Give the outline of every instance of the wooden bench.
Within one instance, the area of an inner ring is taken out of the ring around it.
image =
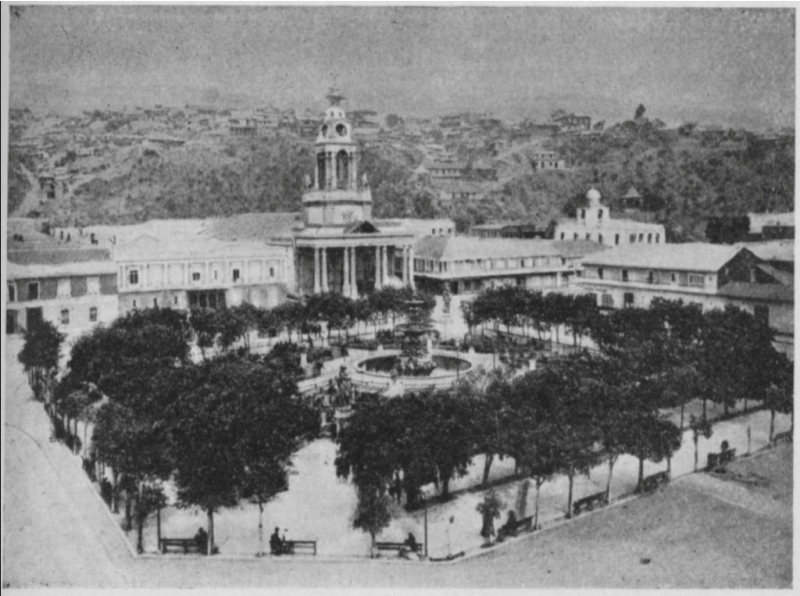
[[[606,492],[602,491],[577,500],[573,503],[573,514],[578,515],[585,509],[590,511],[594,509],[596,505],[606,505]]]
[[[502,541],[505,537],[516,537],[520,532],[527,531],[531,531],[533,528],[533,516],[527,517],[510,524],[508,522],[499,529],[497,535],[498,541]]]
[[[643,479],[642,492],[651,492],[657,489],[662,484],[667,484],[670,480],[670,476],[668,472],[664,471],[646,477]]]
[[[413,548],[404,542],[376,542],[376,549],[379,551],[396,551],[400,554],[404,551],[419,553],[422,547],[422,543],[416,543]]]
[[[706,471],[724,471],[724,466],[732,461],[735,457],[736,453],[736,449],[731,449],[716,453],[710,453],[708,454]]]
[[[787,431],[785,432],[776,434],[773,439],[773,444],[789,443],[793,443],[793,436],[791,431]]]
[[[160,541],[160,549],[163,554],[167,553],[168,548],[173,547],[180,548],[185,554],[189,554],[190,550],[205,554],[198,543],[194,538],[162,538]]]
[[[298,554],[298,551],[303,552],[308,552],[313,555],[317,555],[317,541],[307,540],[288,540],[283,543],[283,549],[282,554]]]

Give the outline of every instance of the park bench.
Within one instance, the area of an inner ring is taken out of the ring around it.
[[[776,434],[773,440],[774,444],[789,443],[793,443],[793,437],[791,431],[787,431],[785,432]]]
[[[531,531],[533,528],[533,516],[527,517],[512,523],[507,523],[498,530],[498,541],[502,541],[505,537],[516,537],[521,531]]]
[[[307,552],[310,554],[317,555],[317,541],[307,540],[288,540],[283,542],[283,554],[298,554],[298,552]]]
[[[642,488],[642,492],[651,492],[657,489],[662,484],[667,484],[670,480],[670,476],[668,471],[662,471],[644,478]]]
[[[421,550],[422,546],[420,543],[416,543],[413,548],[403,542],[376,542],[376,549],[379,551],[397,551],[399,554],[406,550],[417,553]]]
[[[590,511],[594,509],[596,505],[606,505],[606,492],[602,491],[577,500],[573,503],[573,514],[578,515],[585,509]]]
[[[180,548],[185,554],[189,554],[190,550],[202,553],[201,548],[196,539],[192,538],[160,538],[160,549],[163,554],[167,553],[168,548],[173,547]]]
[[[736,451],[735,449],[723,450],[719,453],[709,453],[707,460],[707,471],[724,471],[724,466],[729,463],[735,458]]]

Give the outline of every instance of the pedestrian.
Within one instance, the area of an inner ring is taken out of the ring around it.
[[[279,528],[275,526],[275,530],[270,539],[270,547],[272,555],[279,555],[283,553],[283,541],[279,534]]]
[[[206,531],[200,526],[194,538],[198,548],[201,553],[206,554],[208,547],[208,535]]]

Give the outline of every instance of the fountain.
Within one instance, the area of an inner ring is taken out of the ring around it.
[[[395,386],[395,392],[402,393],[402,388],[414,386],[437,386],[442,387],[451,385],[459,373],[472,367],[470,361],[439,351],[433,351],[432,342],[434,330],[425,301],[415,296],[405,301],[407,322],[395,326],[395,333],[400,336],[400,350],[393,350],[394,353],[368,358],[358,363],[356,370],[369,376],[370,383],[374,383],[381,379]]]

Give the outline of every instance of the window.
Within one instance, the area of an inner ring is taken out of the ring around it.
[[[89,311],[89,316],[90,322],[97,322],[97,308],[95,307],[91,307]]]
[[[240,270],[238,269],[233,269],[233,273],[232,274],[234,283],[240,279]]]
[[[61,324],[64,325],[68,325],[70,320],[69,314],[69,310],[68,309],[64,309],[60,311]]]
[[[69,278],[64,279],[59,279],[57,283],[57,296],[60,298],[66,298],[71,297],[71,283]]]
[[[699,274],[688,274],[688,285],[696,287],[704,287],[704,276]]]
[[[275,271],[273,267],[270,267],[269,272],[270,278],[275,277]]]
[[[589,233],[586,234],[586,239],[587,241],[591,239],[591,234]]]
[[[39,297],[39,282],[28,282],[28,300],[37,300]]]
[[[135,299],[132,301],[132,305],[135,310],[137,307],[137,302]]]
[[[586,211],[585,209],[581,209],[581,211],[580,215],[581,219],[585,219],[586,217]]]
[[[612,295],[605,292],[602,296],[602,304],[601,302],[602,307],[607,308],[613,308],[614,304]]]
[[[627,307],[632,307],[634,304],[634,294],[630,292],[626,292],[625,294],[624,292],[624,306]]]
[[[436,230],[434,227],[432,230],[432,235],[435,235],[436,234]]]
[[[563,240],[565,239],[565,234],[563,231],[560,236],[560,239]]]
[[[599,267],[597,271],[598,273],[598,277],[599,279],[603,279],[604,275],[604,269],[601,267]]]
[[[7,284],[8,294],[8,301],[11,302],[15,302],[16,300],[16,289],[14,284],[13,283],[9,283]]]
[[[648,233],[647,237],[647,241],[648,243],[652,243],[652,233]]]
[[[644,233],[640,233],[639,236],[638,240],[640,243],[644,241]]]
[[[192,280],[195,281],[200,281],[201,277],[201,276],[200,272],[193,272],[192,275]]]
[[[100,277],[87,277],[87,294],[92,295],[96,295],[100,293]]]
[[[619,245],[620,240],[620,236],[621,235],[617,234],[615,236],[615,245]]]
[[[655,239],[655,243],[659,243],[660,241],[660,234],[657,233]]]
[[[139,279],[138,270],[129,270],[129,284],[132,285],[136,285],[139,283]]]
[[[628,274],[628,270],[624,269],[622,271],[622,281],[625,282],[629,281]]]
[[[574,240],[578,240],[578,233],[574,233]]]
[[[174,296],[173,303],[175,305],[179,304],[178,303],[178,297],[176,296]]]
[[[635,243],[636,241],[636,235],[634,234],[630,234],[629,237],[629,243]]]
[[[649,271],[647,277],[647,283],[652,284],[654,283],[654,275],[653,271]]]
[[[598,234],[598,243],[602,244],[603,242],[603,236],[602,234]]]
[[[156,298],[153,299],[153,304],[154,308],[158,308],[158,299]]]
[[[671,282],[674,283],[676,282],[676,276],[674,272],[672,273],[671,274]]]
[[[598,220],[601,220],[603,217],[603,211],[604,210],[600,209],[598,211]]]
[[[216,280],[218,277],[218,272],[215,268],[214,273],[214,279]]]

